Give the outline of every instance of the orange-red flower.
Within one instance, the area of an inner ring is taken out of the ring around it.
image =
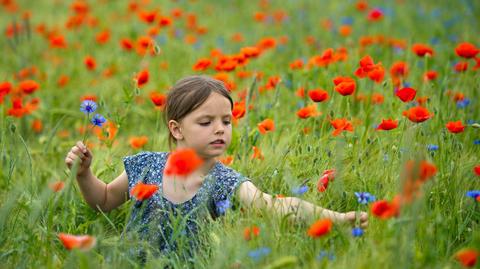
[[[260,233],[260,228],[254,225],[253,225],[250,227],[246,227],[244,230],[244,238],[247,242],[248,241],[255,237],[258,237]]]
[[[156,92],[151,92],[150,94],[150,98],[154,105],[158,108],[159,108],[163,107],[166,103],[167,96],[164,94]]]
[[[355,80],[349,77],[342,77],[341,76],[334,78],[333,81],[335,85],[335,90],[339,93],[344,96],[350,95],[355,91],[356,87],[356,85]]]
[[[296,115],[302,119],[305,119],[310,117],[314,117],[322,114],[320,113],[322,112],[318,112],[315,104],[312,104],[297,111]]]
[[[275,129],[274,121],[273,120],[268,118],[264,120],[258,124],[258,128],[261,134],[266,134],[267,132],[274,131]]]
[[[65,184],[63,181],[57,181],[55,182],[49,183],[49,187],[52,191],[57,192],[61,191],[64,188]]]
[[[31,94],[37,90],[40,87],[38,83],[32,80],[27,80],[20,82],[19,86],[22,91],[26,94]]]
[[[67,44],[63,35],[51,35],[49,39],[50,43],[50,47],[53,48],[66,48],[67,46]]]
[[[408,67],[406,63],[402,61],[398,61],[393,64],[390,70],[390,72],[391,76],[395,78],[408,76],[407,75],[408,73]]]
[[[330,181],[333,181],[335,177],[335,170],[331,169],[327,170],[325,170],[320,178],[317,182],[317,189],[319,192],[323,192],[326,191]]]
[[[322,102],[328,99],[329,95],[328,96],[328,92],[322,89],[316,89],[308,91],[308,94],[312,101],[317,102]]]
[[[43,129],[43,125],[41,120],[39,119],[34,119],[32,122],[31,126],[32,130],[36,133],[40,133]]]
[[[430,113],[426,108],[419,106],[416,107],[412,107],[408,110],[403,112],[402,114],[407,117],[410,121],[417,123],[419,123],[427,120],[434,116]]]
[[[243,102],[235,102],[232,111],[232,117],[236,120],[238,120],[244,116],[246,112],[245,103]]]
[[[137,85],[140,89],[143,86],[148,83],[149,79],[149,71],[145,69],[141,71],[137,74],[135,79],[137,83]]]
[[[480,164],[478,165],[477,165],[473,168],[473,172],[478,176],[480,176]]]
[[[223,163],[225,165],[230,165],[232,164],[234,159],[233,156],[229,155],[227,156],[226,156],[219,158],[219,161]]]
[[[142,201],[150,198],[157,192],[159,188],[158,185],[150,184],[146,184],[142,182],[139,182],[132,188],[130,192],[130,196],[134,196],[137,200]]]
[[[95,70],[96,68],[96,60],[91,56],[86,56],[84,59],[84,63],[87,69],[90,70]]]
[[[131,39],[125,38],[124,38],[120,40],[120,44],[123,49],[129,51],[133,49],[134,47],[134,43]]]
[[[146,136],[134,136],[129,139],[130,146],[134,149],[139,149],[144,147],[144,146],[148,141],[148,137]]]
[[[11,92],[12,86],[10,82],[5,81],[0,83],[0,104],[2,104],[4,100],[4,96],[5,96]]]
[[[396,217],[399,215],[400,205],[400,197],[396,196],[391,203],[385,200],[381,200],[373,202],[370,210],[373,215],[379,218],[383,219],[387,219],[392,217]]]
[[[416,90],[412,88],[406,87],[396,91],[395,95],[403,102],[409,102],[413,100],[415,98],[416,94]]]
[[[475,58],[476,54],[478,54],[480,51],[480,50],[475,47],[476,46],[472,44],[467,42],[465,42],[458,44],[459,45],[455,48],[455,52],[458,56],[469,59],[470,58]]]
[[[312,224],[309,228],[307,232],[308,235],[313,238],[318,238],[329,233],[330,232],[333,225],[333,223],[330,219],[326,218],[327,219],[321,219]]]
[[[194,64],[193,69],[195,71],[203,71],[207,69],[212,63],[212,61],[210,59],[206,58],[201,58]]]
[[[242,54],[248,58],[254,58],[260,55],[261,52],[259,48],[257,47],[242,47],[240,51]]]
[[[338,136],[342,131],[346,131],[353,132],[353,127],[351,123],[351,122],[344,118],[340,118],[342,119],[335,119],[329,122],[331,123],[331,124],[335,129],[332,133],[333,136]]]
[[[480,252],[472,248],[464,248],[466,249],[462,249],[457,252],[456,251],[455,257],[463,266],[468,267],[474,267],[480,254]]]
[[[423,44],[417,43],[412,46],[412,51],[416,54],[421,57],[423,57],[426,55],[432,56],[434,55],[434,51],[430,46]]]
[[[382,121],[378,126],[376,129],[379,130],[390,130],[394,129],[398,127],[398,120],[386,119],[382,119]]]
[[[449,122],[446,124],[446,128],[452,133],[460,133],[464,131],[465,127],[460,120],[455,122]]]
[[[253,146],[253,150],[254,152],[252,156],[251,155],[251,159],[256,159],[263,160],[264,158],[264,156],[262,152],[259,147]]]
[[[430,70],[428,71],[426,71],[423,77],[424,77],[424,81],[427,81],[434,80],[438,77],[438,73],[436,71]]]
[[[179,149],[174,151],[170,154],[166,164],[165,170],[165,174],[168,176],[172,175],[181,176],[186,176],[190,174],[202,165],[203,161],[197,154],[193,149],[186,148],[184,149]]]
[[[465,72],[468,68],[468,62],[464,61],[459,61],[461,62],[457,62],[454,67],[454,70],[458,72]]]
[[[78,236],[64,233],[59,233],[58,236],[65,248],[69,250],[75,249],[79,249],[85,251],[90,249],[95,246],[96,242],[96,238],[91,236],[87,235]]]

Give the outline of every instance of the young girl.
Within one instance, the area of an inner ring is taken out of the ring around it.
[[[75,161],[79,159],[79,166],[76,177],[82,193],[86,201],[92,208],[109,211],[118,207],[129,199],[131,189],[139,182],[159,185],[159,191],[147,201],[145,206],[138,202],[135,204],[130,222],[134,222],[137,215],[140,211],[142,227],[139,232],[144,238],[154,242],[162,252],[175,251],[178,242],[171,235],[178,229],[189,238],[194,238],[198,229],[199,219],[221,216],[229,206],[232,198],[236,198],[244,208],[251,207],[268,210],[283,215],[291,213],[296,217],[307,219],[314,217],[328,218],[337,223],[354,223],[358,217],[362,228],[367,226],[367,214],[363,212],[356,216],[355,212],[341,213],[325,209],[295,197],[275,198],[261,191],[247,178],[216,160],[228,147],[231,141],[232,129],[231,125],[233,102],[223,83],[207,76],[191,76],[179,80],[169,92],[165,109],[166,122],[169,130],[169,145],[175,143],[177,149],[192,148],[203,160],[203,164],[197,170],[180,180],[164,174],[164,170],[169,154],[165,152],[144,152],[123,158],[125,169],[118,177],[108,184],[96,178],[90,169],[93,156],[90,150],[81,142],[77,142],[66,156],[65,163],[71,169]],[[187,217],[183,228],[173,227],[171,215]],[[203,211],[198,208],[209,209]]]

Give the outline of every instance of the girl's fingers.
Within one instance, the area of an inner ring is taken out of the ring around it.
[[[85,157],[84,153],[81,150],[78,146],[74,146],[71,151],[72,152],[78,156],[82,159],[86,158]]]
[[[83,143],[82,141],[78,141],[76,144],[76,146],[80,149],[82,153],[86,153],[87,152],[87,148],[86,147]]]

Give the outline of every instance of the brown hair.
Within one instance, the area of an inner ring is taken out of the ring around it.
[[[204,75],[195,75],[183,78],[176,82],[176,83],[169,91],[165,108],[164,119],[168,129],[168,122],[171,120],[180,121],[187,115],[203,104],[213,91],[225,97],[230,101],[231,107],[233,110],[233,101],[228,90],[226,88],[223,82]],[[170,131],[168,141],[170,150],[172,147],[172,142],[176,144],[176,141]]]

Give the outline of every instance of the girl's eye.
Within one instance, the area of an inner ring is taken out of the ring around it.
[[[227,125],[231,124],[231,122],[229,121],[224,121],[224,124]]]
[[[209,122],[203,122],[199,123],[201,126],[207,126],[211,123]]]

